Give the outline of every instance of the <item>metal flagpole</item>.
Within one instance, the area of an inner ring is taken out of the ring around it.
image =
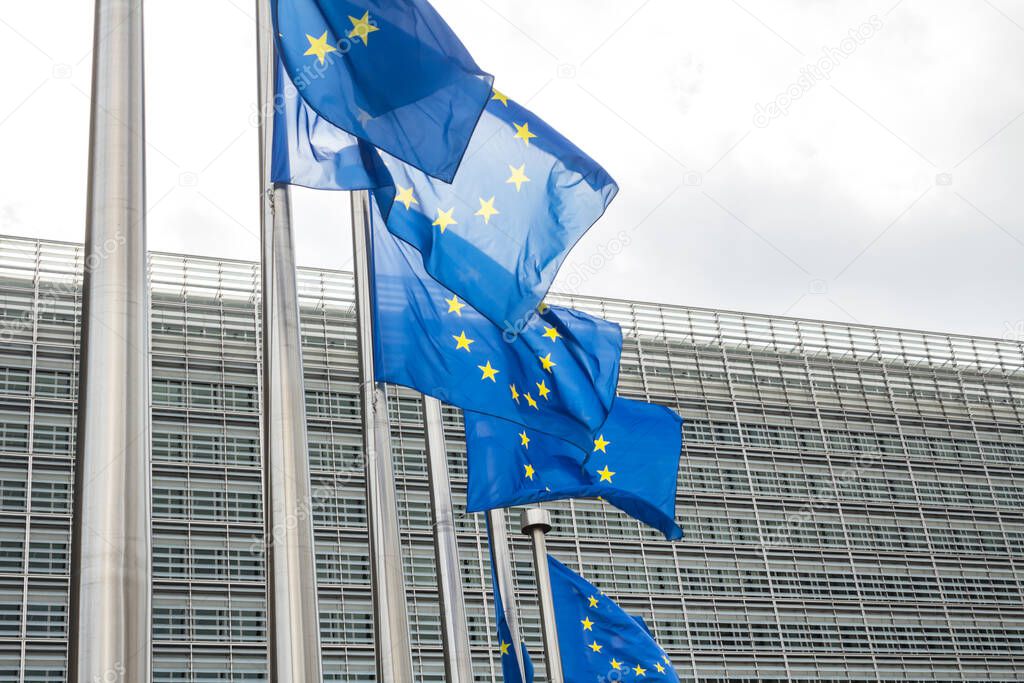
[[[451,683],[473,683],[472,663],[456,531],[440,402],[434,398],[424,395],[423,404],[428,467],[434,522],[435,555],[440,601],[447,681]]]
[[[564,683],[560,652],[546,546],[545,534],[551,530],[551,516],[547,510],[539,508],[529,508],[522,511],[521,522],[522,532],[532,539],[536,581],[538,589],[543,635],[545,643],[545,658],[549,683]]]
[[[504,610],[512,641],[511,646],[519,669],[521,682],[526,683],[526,673],[525,664],[522,654],[522,644],[514,591],[511,547],[507,532],[505,510],[499,508],[488,511],[490,542],[495,572]]]
[[[269,0],[257,0],[258,89],[261,106],[260,127],[262,317],[263,362],[264,504],[269,629],[268,644],[271,680],[280,683],[306,683],[323,680],[322,671],[311,491],[306,430],[305,398],[295,260],[288,185],[271,183],[270,164],[275,88],[276,60]]]
[[[391,449],[390,430],[385,389],[375,381],[371,282],[370,277],[370,211],[368,191],[351,192],[359,352],[368,520],[372,577],[377,683],[413,683],[408,616]]]
[[[151,584],[150,355],[150,318],[146,255],[145,204],[143,13],[141,0],[97,0],[95,12],[89,174],[78,415],[71,561],[68,680],[77,683],[116,678],[144,683],[151,681]]]

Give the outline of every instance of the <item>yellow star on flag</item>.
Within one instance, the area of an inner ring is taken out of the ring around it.
[[[613,483],[612,478],[617,472],[610,471],[609,467],[606,465],[603,470],[600,470],[597,472],[600,476],[600,482],[604,482]]]
[[[503,641],[500,644],[500,654],[503,656],[510,654],[510,644]]]
[[[522,184],[526,182],[530,182],[530,180],[525,173],[525,163],[517,168],[510,165],[508,167],[512,175],[506,180],[506,184],[515,184],[517,192],[521,191]]]
[[[304,54],[304,56],[316,56],[320,64],[323,65],[327,54],[338,50],[333,45],[328,44],[328,33],[326,30],[320,38],[315,38],[311,35],[307,34],[306,36],[310,44],[309,48]]]
[[[492,100],[500,101],[506,108],[508,105],[508,96],[501,92],[496,89],[493,89]]]
[[[451,299],[445,299],[445,301],[448,305],[448,309],[447,313],[454,313],[461,317],[462,313],[461,312],[466,305],[458,300],[457,296],[453,295]]]
[[[439,226],[442,234],[446,231],[449,226],[458,224],[454,217],[453,218],[454,207],[446,211],[442,211],[439,207],[437,210],[437,217],[432,224],[434,226]]]
[[[663,653],[663,660],[665,663],[666,664],[671,665],[671,662],[667,655],[664,655]]]
[[[525,400],[526,399],[529,406],[535,408],[533,409],[539,410],[539,407],[535,399],[528,393],[524,395]]]
[[[541,380],[543,381],[535,385],[538,387],[539,396],[544,399],[548,400],[548,395],[552,392],[546,385],[545,381]]]
[[[638,676],[641,676],[646,677],[646,669],[642,668],[639,664],[637,666],[633,668],[634,673]]]
[[[535,470],[532,465],[528,464],[524,466],[525,470],[525,477],[532,481],[534,480]]]
[[[660,663],[655,663],[655,667],[658,672],[663,674],[666,670],[664,666]]]
[[[520,139],[522,139],[527,146],[529,145],[529,140],[538,136],[529,131],[528,122],[524,122],[521,126],[519,124],[513,123],[517,131],[514,137]]]
[[[545,326],[545,331],[543,336],[551,339],[553,343],[557,341],[561,336],[559,332],[553,327]]]
[[[525,431],[524,431],[519,434],[521,441],[521,445],[527,448],[529,448],[530,439]]]
[[[592,631],[594,623],[588,617],[581,621],[584,631]]]
[[[397,191],[395,198],[395,203],[402,203],[407,210],[410,209],[412,204],[418,204],[418,202],[414,196],[412,187],[406,188],[402,187],[401,185],[396,183]]]
[[[607,454],[606,447],[612,443],[605,440],[602,433],[598,438],[599,439],[594,440],[594,452],[600,451]]]
[[[490,217],[501,212],[494,207],[495,196],[493,196],[488,200],[484,200],[483,198],[479,198],[480,208],[474,215],[483,217],[485,224],[489,224]]]
[[[543,367],[543,369],[552,374],[552,368],[558,365],[551,360],[551,355],[550,353],[543,357],[538,357]]]
[[[496,376],[500,371],[492,367],[489,359],[484,366],[478,366],[483,374],[480,380],[489,379],[496,384]]]
[[[620,662],[613,658],[612,662],[611,660],[611,665],[613,669],[617,670],[621,670],[622,666],[622,662]]]
[[[549,310],[550,306],[546,303],[542,301],[537,307],[537,311],[541,314],[545,314]]]
[[[458,337],[453,335],[453,339],[457,342],[456,350],[463,349],[467,350],[467,352],[470,352],[470,345],[476,340],[469,339],[463,330]]]
[[[518,405],[519,401],[520,395],[515,385],[510,383],[510,387],[512,398]]]
[[[598,605],[598,599],[593,596],[589,596],[588,599],[590,609],[591,608],[596,608]]]
[[[378,27],[371,25],[369,17],[369,13],[367,10],[362,17],[358,19],[349,15],[350,20],[353,25],[353,28],[348,35],[349,38],[359,38],[364,42],[364,46],[368,44],[368,37],[370,33],[378,31]]]
[[[596,641],[589,645],[589,648],[596,653],[600,653],[603,648],[603,646],[598,644]]]

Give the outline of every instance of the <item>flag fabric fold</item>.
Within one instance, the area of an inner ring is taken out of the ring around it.
[[[550,555],[548,559],[561,657],[566,683],[587,683],[604,680],[643,680],[676,682],[680,680],[665,651],[658,645],[642,620],[631,616],[594,586]]]
[[[459,170],[450,184],[439,181],[385,154],[384,160],[395,186],[376,195],[390,230],[421,252],[426,271],[497,325],[515,331],[523,327],[547,293],[569,251],[603,214],[619,189],[601,166],[527,109],[496,90],[481,118]]]
[[[276,0],[273,7],[278,50],[288,75],[308,105],[327,121],[434,177],[448,182],[453,178],[492,90],[493,77],[481,70],[456,35],[426,0]]]
[[[493,546],[489,545],[490,552],[493,594],[499,643],[498,655],[501,659],[504,683],[533,683],[534,677],[534,668],[525,644],[520,643],[520,655],[523,661],[526,680],[523,681],[513,645],[513,639],[504,607],[504,602],[497,577],[496,560]],[[490,520],[487,524],[490,530]]]
[[[623,338],[618,325],[567,308],[549,307],[517,334],[506,334],[427,274],[415,249],[386,230],[375,207],[372,211],[372,258],[374,274],[375,362],[378,380],[406,386],[459,407],[507,419],[586,447],[591,444],[590,433],[605,421],[614,401]]]
[[[593,434],[590,445],[585,452],[565,441],[492,416],[466,411],[465,416],[468,468],[467,513],[572,498],[599,498],[663,533],[670,541],[682,538],[682,531],[675,521],[677,483],[680,459],[682,421],[676,413],[663,406],[617,397],[605,423]]]
[[[302,98],[280,60],[276,71],[271,181],[322,190],[361,190],[390,186],[392,181],[377,150],[370,144],[333,125],[314,111]]]

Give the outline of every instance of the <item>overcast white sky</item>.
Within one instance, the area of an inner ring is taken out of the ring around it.
[[[603,164],[620,183],[620,195],[602,220],[571,254],[556,288],[606,296],[1024,339],[1024,208],[1020,202],[1024,143],[1024,0],[783,0],[696,2],[676,0],[434,0],[435,5],[504,92],[526,104]],[[252,0],[151,0],[147,1],[148,221],[151,249],[258,259],[257,140],[251,121],[255,108],[255,35]],[[0,233],[81,241],[84,228],[92,1],[54,0],[0,6]],[[342,193],[295,192],[295,225],[301,265],[344,268],[351,262],[347,197]],[[763,109],[787,91],[794,95],[782,115]]]

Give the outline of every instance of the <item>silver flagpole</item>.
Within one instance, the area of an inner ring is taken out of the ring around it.
[[[151,613],[150,356],[150,322],[145,220],[143,13],[141,0],[97,0],[95,12],[88,196],[77,439],[72,531],[68,680],[77,683],[114,679],[150,683],[152,675]]]
[[[272,681],[279,683],[306,683],[323,681],[322,671],[311,491],[306,430],[305,398],[295,260],[288,185],[270,183],[270,161],[275,91],[276,60],[269,0],[257,0],[258,87],[260,104],[261,232],[264,463],[263,476],[267,563],[269,666]]]
[[[375,382],[371,283],[370,278],[370,235],[369,194],[365,191],[351,192],[358,331],[367,505],[372,577],[377,683],[413,683],[409,628],[394,476],[391,449],[389,418],[385,389]]]
[[[565,683],[562,667],[549,569],[545,536],[551,529],[551,516],[547,510],[539,508],[529,508],[522,511],[521,524],[523,533],[532,539],[534,560],[535,575],[538,589],[543,635],[545,643],[545,660],[549,683]]]
[[[498,508],[488,511],[490,541],[498,586],[512,641],[510,645],[518,666],[522,682],[526,683],[526,673],[525,664],[522,654],[522,640],[520,632],[513,580],[511,545],[507,533],[505,509]]]
[[[434,521],[435,557],[438,580],[447,681],[451,683],[473,683],[472,662],[455,523],[440,401],[424,394],[423,403],[428,468]]]

